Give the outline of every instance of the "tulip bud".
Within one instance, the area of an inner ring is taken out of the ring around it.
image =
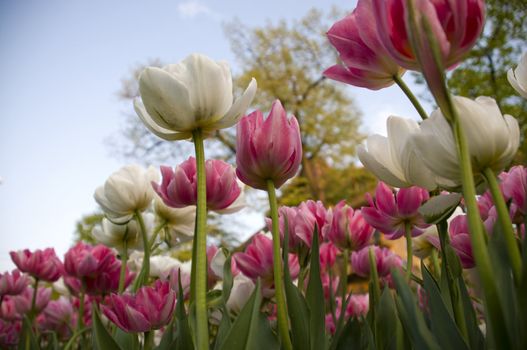
[[[402,266],[402,259],[387,248],[381,248],[377,246],[373,246],[369,247],[366,247],[357,252],[352,252],[351,259],[351,265],[354,273],[363,277],[370,277],[369,249],[373,249],[378,276],[382,278],[389,276],[392,268],[398,267]]]
[[[62,263],[57,257],[53,248],[49,248],[42,250],[38,249],[31,253],[27,248],[26,250],[14,252],[15,251],[10,252],[11,258],[20,271],[25,272],[37,279],[48,282],[54,282],[60,278],[63,272],[63,267]]]
[[[527,99],[527,52],[522,55],[522,56],[520,61],[515,69],[511,68],[508,72],[507,77],[509,82],[514,89],[522,96]]]
[[[373,236],[374,229],[367,223],[360,210],[355,210],[349,206],[344,201],[340,201],[332,210],[331,223],[331,227],[327,232],[327,238],[341,249],[359,250],[369,244]]]
[[[302,159],[302,148],[300,131],[298,123],[294,116],[288,117],[279,100],[275,100],[268,116],[265,120],[261,111],[256,111],[242,118],[237,127],[237,148],[236,159],[237,167],[236,172],[241,181],[255,189],[267,190],[267,181],[272,181],[277,189],[297,173]]]
[[[27,287],[29,283],[29,278],[25,275],[21,274],[19,270],[15,269],[11,273],[7,272],[0,274],[0,298],[6,295],[15,295],[19,294]]]

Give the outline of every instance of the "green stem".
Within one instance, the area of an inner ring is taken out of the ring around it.
[[[403,81],[401,77],[397,75],[396,74],[393,78],[393,79],[410,101],[422,119],[423,120],[427,120],[428,116],[426,112],[421,105],[416,97],[411,91],[404,81]]]
[[[124,290],[126,278],[126,271],[128,256],[127,249],[128,251],[128,242],[126,238],[123,243],[123,250],[121,254],[121,265],[119,281],[118,290],[118,294],[122,294]]]
[[[407,263],[406,272],[407,280],[410,281],[412,276],[413,259],[412,238],[412,234],[411,236],[412,231],[411,224],[410,222],[405,222],[405,235],[406,239],[407,255]]]
[[[433,248],[432,250],[431,257],[432,262],[436,276],[437,280],[438,278],[438,281],[441,275],[441,269],[439,263],[438,257],[438,253],[437,249]]]
[[[508,333],[505,327],[505,322],[503,312],[500,303],[489,254],[487,248],[486,239],[476,199],[476,192],[469,149],[466,136],[462,129],[458,113],[449,94],[447,96],[450,108],[449,113],[451,118],[449,118],[457,147],[458,158],[461,167],[463,196],[467,210],[467,214],[472,248],[479,276],[482,282],[489,319],[490,329],[494,331],[493,338],[504,342],[500,345],[504,348],[510,348],[508,341]]]
[[[162,229],[164,229],[167,224],[166,220],[163,220],[154,230],[149,242],[150,249],[152,249],[153,246],[156,240],[159,233]]]
[[[522,265],[521,257],[518,245],[516,241],[512,223],[510,218],[510,214],[499,186],[498,182],[494,173],[489,167],[484,170],[484,176],[488,184],[498,215],[499,222],[502,229],[513,273],[516,284],[519,285],[521,277],[522,269],[521,265]]]
[[[30,313],[29,318],[31,322],[31,324],[36,316],[36,304],[37,294],[39,279],[37,278],[35,278],[34,288],[32,298]]]
[[[149,332],[144,332],[144,339],[143,350],[150,350],[154,348],[154,338],[155,332],[153,331],[147,331]]]
[[[342,259],[343,257],[342,265],[342,269],[340,279],[340,288],[342,304],[344,304],[344,300],[346,299],[347,290],[348,274],[349,249],[345,248],[342,253]]]
[[[135,218],[138,224],[140,229],[143,242],[143,252],[144,252],[141,270],[137,277],[136,281],[134,283],[133,288],[132,288],[135,293],[141,286],[145,285],[148,280],[150,273],[150,248],[149,244],[148,235],[142,216],[140,212],[135,212]]]
[[[65,346],[63,350],[68,350],[72,347],[74,343],[77,338],[85,333],[90,330],[92,329],[88,327],[76,332],[72,335],[72,336],[68,341]]]
[[[196,307],[196,331],[197,349],[202,350],[208,349],[209,345],[208,324],[208,320],[206,300],[207,284],[207,267],[206,244],[207,205],[206,200],[206,187],[205,158],[203,136],[201,130],[198,129],[193,132],[193,138],[196,156],[197,178],[197,194],[195,240],[195,250],[192,258],[193,270],[196,273],[194,291],[194,300]]]
[[[273,266],[274,276],[275,294],[277,305],[277,315],[279,335],[282,341],[282,346],[287,350],[292,350],[292,346],[289,334],[289,330],[286,306],[284,295],[284,290],[282,274],[282,263],[280,251],[280,237],[279,232],[278,209],[275,186],[273,180],[267,180],[267,188],[271,213],[272,225],[273,251]]]

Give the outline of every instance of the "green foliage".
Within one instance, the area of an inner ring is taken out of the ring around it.
[[[92,235],[92,231],[95,226],[101,224],[103,217],[104,219],[104,214],[100,213],[96,213],[92,214],[86,215],[76,222],[76,229],[74,233],[74,241],[75,243],[80,241],[88,243],[95,244],[96,242]]]

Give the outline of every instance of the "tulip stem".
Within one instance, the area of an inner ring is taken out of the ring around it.
[[[292,346],[289,334],[289,330],[286,306],[284,295],[284,290],[282,274],[282,261],[280,249],[280,239],[279,228],[278,209],[275,186],[273,180],[267,180],[267,189],[270,207],[272,223],[273,253],[273,265],[275,292],[277,307],[277,317],[279,334],[282,341],[282,346],[287,350],[292,350]]]
[[[410,101],[422,119],[423,120],[425,120],[429,117],[416,97],[409,88],[399,75],[395,75],[394,74],[393,79]]]
[[[200,129],[193,130],[193,138],[196,156],[197,178],[197,193],[195,235],[195,248],[192,259],[193,270],[196,274],[195,278],[194,299],[196,310],[196,347],[200,350],[205,350],[209,348],[208,320],[206,299],[207,285],[207,266],[206,243],[207,206],[206,189],[205,159],[203,135]]]
[[[126,238],[123,243],[123,249],[121,255],[121,267],[120,272],[118,289],[118,293],[121,294],[124,290],[126,275],[126,271],[128,256],[127,249],[128,251],[128,242]]]
[[[439,280],[441,276],[441,270],[438,258],[438,253],[437,249],[433,248],[431,254],[431,258],[433,266],[437,280]]]
[[[492,338],[504,342],[499,345],[505,348],[509,348],[508,338],[503,311],[500,304],[489,255],[487,247],[486,239],[476,199],[476,193],[468,142],[460,122],[458,113],[449,94],[447,94],[451,127],[453,132],[457,147],[458,156],[461,168],[463,196],[467,210],[467,214],[472,248],[479,276],[481,280],[485,297],[485,301],[488,312],[489,327],[494,333]]]
[[[342,253],[343,262],[342,263],[342,269],[340,279],[340,285],[341,291],[340,289],[341,294],[342,306],[344,303],[344,301],[346,297],[348,284],[347,286],[348,278],[348,265],[349,253],[349,249],[345,248]],[[345,310],[341,310],[342,312]]]
[[[407,257],[407,262],[406,273],[408,281],[410,281],[412,276],[413,258],[412,236],[412,230],[411,223],[409,222],[405,222],[405,235],[406,239]]]
[[[518,286],[521,278],[522,262],[518,245],[516,241],[512,223],[510,217],[509,211],[506,204],[494,172],[489,168],[484,169],[484,175],[490,190],[498,215],[498,219],[501,226],[513,272],[515,282]]]
[[[146,331],[148,332],[144,332],[144,337],[143,350],[149,350],[153,349],[154,345],[154,338],[155,332],[153,331]]]
[[[85,301],[84,303],[85,295],[84,288],[82,288],[81,292],[79,294],[79,306],[78,313],[77,318],[78,316],[77,323],[77,332],[81,332],[82,329],[84,325],[83,323],[84,319],[84,315]],[[84,336],[82,336],[81,341],[84,342]],[[83,283],[83,287],[84,287],[84,281]]]
[[[152,249],[159,233],[162,230],[166,227],[167,223],[166,219],[165,221],[164,219],[154,230],[150,239],[149,243],[150,249]]]
[[[141,270],[133,286],[133,291],[136,292],[141,286],[145,285],[148,280],[150,273],[150,249],[147,230],[146,229],[143,218],[140,212],[135,212],[135,218],[138,224],[140,229],[143,242],[143,250],[144,252]]]
[[[36,304],[37,294],[39,279],[37,278],[35,278],[34,288],[32,298],[30,313],[30,321],[33,322],[33,321],[36,316]]]

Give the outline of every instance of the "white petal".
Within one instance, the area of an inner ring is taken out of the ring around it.
[[[510,69],[507,74],[507,76],[508,80],[511,85],[522,97],[527,98],[527,89],[525,89],[521,86],[514,73],[513,69]],[[527,85],[527,82],[525,82],[525,85]]]
[[[360,144],[357,150],[358,156],[363,165],[370,171],[379,179],[384,182],[392,186],[397,187],[407,187],[412,184],[406,182],[395,175],[385,166],[379,162]]]
[[[394,159],[390,150],[390,143],[389,139],[383,136],[375,134],[368,137],[366,141],[367,143],[368,153],[372,155],[373,157],[393,174],[398,178],[405,181],[403,173],[397,159]]]
[[[246,111],[249,106],[254,98],[257,90],[257,81],[253,78],[244,92],[234,103],[229,110],[221,120],[214,124],[215,129],[221,129],[230,127],[237,123],[238,121]]]
[[[139,117],[150,132],[163,139],[170,141],[189,139],[192,135],[191,132],[174,132],[168,129],[162,127],[157,124],[151,117],[146,110],[143,104],[139,99],[134,99],[134,108]]]

